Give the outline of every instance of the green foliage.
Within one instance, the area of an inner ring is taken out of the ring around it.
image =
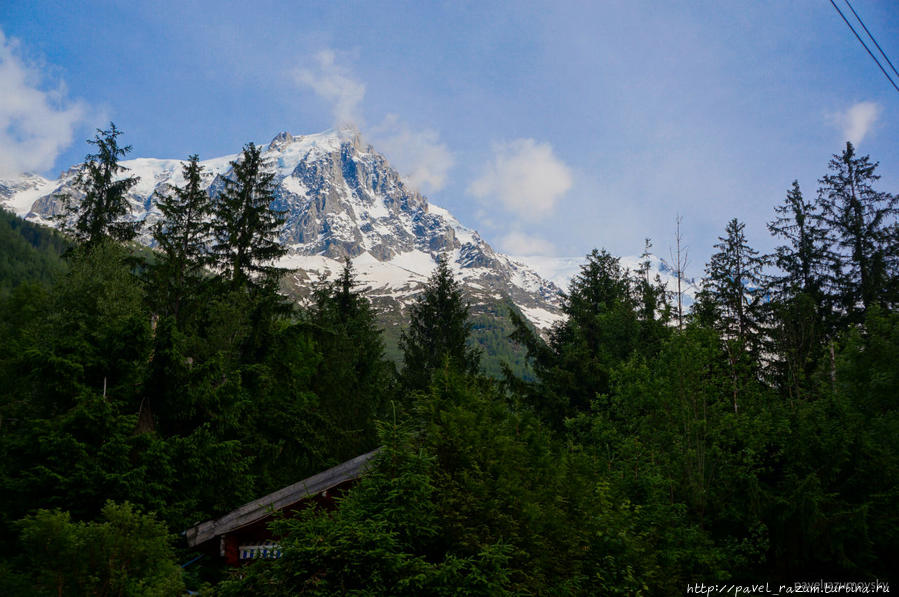
[[[440,525],[433,481],[434,459],[415,446],[407,427],[395,423],[380,427],[383,448],[358,486],[341,501],[339,509],[334,514],[308,509],[298,517],[274,523],[275,531],[285,536],[281,542],[283,557],[272,564],[256,565],[245,578],[223,583],[218,590],[221,595],[294,595],[300,593],[312,595],[350,594],[355,595],[456,595],[507,594],[508,580],[504,566],[508,558],[508,549],[501,544],[486,546],[473,556],[464,558],[442,551]]]
[[[436,456],[435,493],[443,525],[442,540],[458,553],[471,557],[486,547],[502,543],[510,551],[507,572],[514,593],[623,594],[640,591],[641,584],[633,575],[634,571],[654,565],[639,556],[642,539],[629,531],[633,513],[627,504],[617,504],[610,500],[605,487],[597,483],[598,471],[593,460],[578,450],[554,442],[551,432],[530,414],[511,409],[492,383],[464,378],[448,369],[436,375],[429,394],[421,396],[416,405],[425,449]]]
[[[597,470],[589,456],[558,446],[533,417],[513,412],[490,383],[463,376],[450,368],[436,372],[428,394],[418,394],[413,424],[380,424],[382,448],[357,486],[341,499],[334,513],[310,510],[272,525],[280,540],[284,557],[273,563],[261,563],[219,587],[222,595],[355,594],[361,595],[604,594],[640,594],[647,590],[641,575],[654,577],[656,566],[643,534],[637,530],[636,511],[627,504],[616,503],[605,485],[595,483]]]
[[[899,319],[895,307],[897,243],[894,198],[872,191],[874,165],[848,150],[832,164],[816,205],[807,204],[795,184],[769,230],[787,242],[774,255],[782,273],[764,287],[758,258],[734,219],[716,247],[707,282],[687,325],[672,326],[664,288],[650,276],[649,250],[635,273],[606,252],[592,251],[563,301],[566,318],[545,341],[513,310],[511,330],[472,316],[443,259],[402,336],[404,374],[397,384],[370,304],[358,290],[349,264],[336,282],[317,285],[309,309],[290,309],[277,293],[270,180],[259,173],[260,150],[249,144],[217,199],[213,220],[218,268],[202,270],[205,203],[196,158],[185,165],[186,185],[164,200],[164,221],[154,230],[161,252],[147,261],[115,241],[120,214],[85,229],[63,268],[52,265],[64,246],[58,237],[15,219],[0,219],[0,239],[10,274],[0,282],[0,589],[9,594],[170,595],[184,590],[165,527],[180,530],[381,445],[372,465],[331,511],[310,508],[275,523],[285,557],[245,567],[211,590],[223,595],[355,594],[360,595],[672,595],[691,582],[793,581],[804,577],[886,578],[899,558]],[[496,335],[510,333],[533,368],[523,379],[506,366],[501,384],[479,376],[477,347],[495,349]],[[114,180],[120,173],[108,158],[122,157],[115,127],[94,142],[101,149],[83,175],[107,167]],[[409,419],[376,424],[392,398],[407,406]],[[217,580],[218,567],[199,562],[191,579]],[[841,255],[837,270],[826,271],[829,255]]]
[[[156,512],[179,529],[320,470],[339,456],[320,427],[317,398],[309,389],[319,356],[303,324],[292,323],[270,307],[269,298],[236,290],[193,305],[193,316],[181,326],[173,316],[159,318],[140,278],[135,275],[130,252],[109,241],[77,248],[69,258],[69,272],[50,290],[23,283],[2,300],[0,358],[0,523],[7,531],[12,521],[39,507],[65,509],[79,520],[96,517],[106,499],[127,500]],[[0,550],[16,551],[12,533],[4,532]]]
[[[899,478],[899,414],[895,400],[899,387],[896,376],[899,342],[897,314],[884,314],[874,307],[867,315],[864,330],[854,329],[846,334],[836,355],[836,380],[833,384],[827,375],[816,395],[794,402],[790,412],[790,434],[785,443],[783,475],[771,504],[773,563],[784,576],[799,571],[813,574],[835,574],[888,577],[896,558],[899,494],[896,489]]]
[[[628,271],[621,268],[619,259],[606,252],[594,250],[570,285],[569,293],[564,297],[563,310],[568,319],[552,330],[548,345],[526,327],[521,317],[513,317],[517,327],[513,338],[524,346],[533,362],[538,381],[523,397],[553,426],[560,428],[565,417],[588,411],[597,394],[609,393],[613,367],[629,358],[634,351],[650,356],[658,350],[659,343],[669,332],[666,324],[667,310],[659,310],[663,300],[660,288],[649,281],[645,270],[634,279]]]
[[[772,287],[781,296],[791,296],[797,293],[803,293],[820,299],[828,276],[827,265],[826,231],[821,225],[821,216],[818,205],[806,201],[803,197],[798,181],[794,181],[783,203],[775,207],[776,218],[767,225],[772,235],[786,240],[789,244],[778,246],[772,260],[784,274],[775,277]]]
[[[757,251],[748,245],[744,232],[745,224],[733,219],[727,224],[725,237],[720,237],[715,247],[718,251],[711,257],[707,267],[704,285],[713,296],[718,308],[715,326],[729,345],[733,345],[730,350],[735,353],[747,354],[756,359],[762,350],[763,340],[762,328],[764,316],[762,312],[765,284],[762,271],[766,264],[766,258],[759,256]]]
[[[174,561],[170,535],[165,526],[151,515],[140,514],[132,505],[109,502],[102,508],[102,522],[73,522],[67,512],[40,510],[19,522],[22,544],[26,554],[26,567],[38,590],[73,596],[168,596],[182,593],[184,589],[180,568]]]

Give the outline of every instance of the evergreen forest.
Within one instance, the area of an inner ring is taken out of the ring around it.
[[[790,584],[805,580],[889,581],[899,555],[899,197],[879,189],[877,164],[848,143],[825,167],[812,197],[795,182],[773,208],[768,229],[779,246],[768,256],[751,247],[739,218],[726,223],[706,269],[701,293],[690,309],[644,265],[632,272],[604,249],[590,252],[562,299],[566,319],[544,338],[514,312],[508,338],[525,352],[530,372],[524,377],[511,367],[486,375],[459,282],[442,259],[402,328],[399,362],[388,359],[375,312],[357,283],[350,261],[336,280],[318,282],[306,307],[288,301],[278,289],[284,271],[270,265],[286,250],[276,240],[284,215],[272,208],[272,178],[261,168],[259,147],[246,145],[218,194],[211,198],[201,184],[202,168],[196,155],[183,162],[184,185],[159,198],[160,221],[151,228],[155,250],[136,245],[137,224],[128,218],[126,193],[136,182],[119,163],[130,150],[113,124],[96,135],[79,177],[80,198],[69,200],[58,232],[0,213],[0,594],[21,596],[316,595],[682,595],[693,584]],[[376,448],[381,448],[364,475],[328,509],[312,507],[272,523],[283,555],[234,569],[188,548],[180,533],[191,526]]]

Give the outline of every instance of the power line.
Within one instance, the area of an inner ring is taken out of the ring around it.
[[[844,0],[860,24],[861,24],[868,36],[873,42],[882,56],[889,65],[894,73],[899,77],[899,72],[890,60],[873,35],[868,29],[858,14],[848,0]]]
[[[884,68],[876,56],[871,51],[859,35],[840,9],[835,3],[834,0],[830,0],[831,3],[836,10],[855,36],[878,66],[893,87],[899,92],[899,87],[892,79],[889,74]]]

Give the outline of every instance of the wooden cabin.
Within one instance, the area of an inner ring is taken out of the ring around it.
[[[236,566],[253,559],[280,557],[280,546],[268,527],[275,512],[291,513],[315,503],[326,508],[334,508],[334,497],[345,491],[364,473],[366,466],[379,450],[374,450],[248,503],[216,519],[200,523],[183,532],[188,546],[212,555],[224,558],[228,565]]]

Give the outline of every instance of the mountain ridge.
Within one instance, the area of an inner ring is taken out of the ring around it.
[[[293,269],[292,286],[296,290],[309,286],[308,281],[333,274],[344,258],[351,259],[374,302],[386,303],[404,310],[423,287],[439,256],[445,254],[473,306],[505,301],[514,304],[539,330],[546,331],[561,318],[559,288],[524,263],[496,251],[474,230],[463,226],[450,212],[429,202],[427,198],[407,185],[385,157],[364,141],[358,131],[350,127],[308,135],[277,134],[262,150],[264,169],[274,175],[275,197],[272,207],[284,211],[286,216],[279,238],[289,251],[279,264]],[[29,220],[56,226],[55,217],[64,211],[60,194],[80,195],[75,185],[79,165],[74,165],[52,181],[31,173],[10,181],[0,181],[0,204]],[[136,158],[120,162],[127,170],[122,176],[138,176],[139,182],[127,193],[133,219],[145,223],[139,241],[152,245],[148,227],[161,216],[156,204],[159,195],[183,183],[180,159]],[[220,192],[238,154],[202,160],[203,184],[214,198]]]

